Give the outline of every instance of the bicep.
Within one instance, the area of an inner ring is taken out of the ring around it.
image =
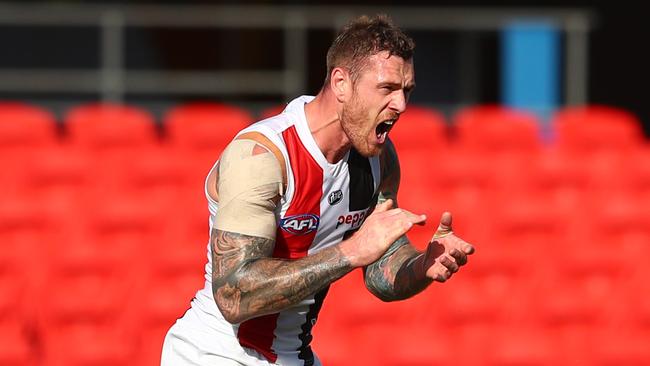
[[[257,259],[271,256],[274,246],[274,240],[266,238],[251,236],[234,232],[212,229],[210,241],[212,254],[212,263],[213,267],[212,274],[213,288],[221,287],[225,283],[227,276],[231,274],[244,264]]]

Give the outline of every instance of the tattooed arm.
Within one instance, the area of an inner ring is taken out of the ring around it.
[[[352,270],[351,265],[338,246],[329,248],[312,255],[293,261],[274,258],[269,258],[273,251],[274,240],[213,229],[211,238],[213,266],[212,282],[214,297],[224,317],[231,323],[239,323],[250,318],[277,312],[299,302],[308,296],[320,290]]]
[[[445,213],[433,239],[429,244],[425,252],[421,253],[412,246],[405,235],[398,238],[382,256],[375,262],[366,267],[364,273],[366,288],[376,296],[384,301],[392,301],[406,299],[422,291],[434,280],[444,282],[467,261],[466,255],[473,253],[473,247],[455,236],[451,230],[451,214]],[[400,170],[396,152],[390,140],[380,157],[382,173],[379,196],[379,202],[390,199],[396,202],[396,197],[399,186],[400,176]]]
[[[295,260],[272,258],[275,242],[276,217],[274,213],[278,200],[278,176],[277,171],[265,171],[265,169],[281,169],[269,151],[258,145],[251,146],[245,145],[226,149],[220,160],[217,187],[219,206],[210,240],[212,257],[212,288],[215,301],[225,319],[234,324],[259,316],[278,312],[300,302],[309,295],[317,292],[355,268],[364,266],[377,260],[394,240],[405,233],[413,225],[421,222],[425,219],[401,209],[390,210],[391,201],[377,207],[355,235],[339,244],[302,258]],[[270,184],[259,185],[260,176],[275,176]],[[256,160],[265,160],[263,165]],[[259,228],[273,228],[264,231]]]
[[[215,180],[214,195],[219,204],[210,239],[212,262],[212,288],[215,301],[226,320],[232,323],[239,323],[250,318],[277,312],[299,302],[311,294],[320,290],[352,269],[349,262],[338,247],[329,248],[316,254],[296,260],[271,258],[275,243],[275,233],[277,226],[275,212],[282,190],[284,164],[271,148],[261,142],[258,136],[253,139],[241,139],[233,141],[224,151],[219,161],[218,176]]]
[[[418,293],[428,286],[433,281],[427,278],[420,281],[408,281],[409,277],[413,277],[413,269],[408,264],[420,254],[411,244],[405,235],[396,240],[379,260],[369,265],[365,269],[364,274],[366,287],[376,296],[384,301],[405,299]],[[395,203],[400,180],[400,170],[396,152],[390,139],[380,157],[380,163],[382,175],[379,196],[379,203],[391,198]]]

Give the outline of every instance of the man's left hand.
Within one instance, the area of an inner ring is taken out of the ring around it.
[[[452,228],[452,215],[448,211],[442,214],[439,226],[436,232],[429,243],[426,253],[428,268],[426,271],[426,276],[438,282],[444,282],[460,269],[459,268],[467,263],[467,256],[474,253],[474,247],[454,234]]]

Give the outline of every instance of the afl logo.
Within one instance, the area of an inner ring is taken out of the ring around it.
[[[318,229],[319,223],[319,216],[312,214],[299,214],[283,218],[280,223],[280,227],[286,232],[296,235],[304,235],[312,232]]]
[[[332,192],[328,197],[328,201],[330,205],[335,205],[342,201],[343,195],[342,191],[340,190],[339,190]]]

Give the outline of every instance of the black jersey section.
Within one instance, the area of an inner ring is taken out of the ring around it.
[[[314,304],[310,305],[309,310],[306,315],[306,322],[301,326],[302,332],[298,337],[302,343],[299,349],[299,355],[298,357],[304,361],[304,366],[313,366],[315,362],[314,355],[310,345],[313,338],[312,334],[312,330],[325,298],[330,287],[328,286],[314,295]]]
[[[372,170],[369,159],[359,154],[355,149],[351,149],[348,159],[348,166],[350,179],[349,194],[349,211],[355,211],[364,210],[370,206],[372,202],[374,193],[374,179],[372,174]]]

